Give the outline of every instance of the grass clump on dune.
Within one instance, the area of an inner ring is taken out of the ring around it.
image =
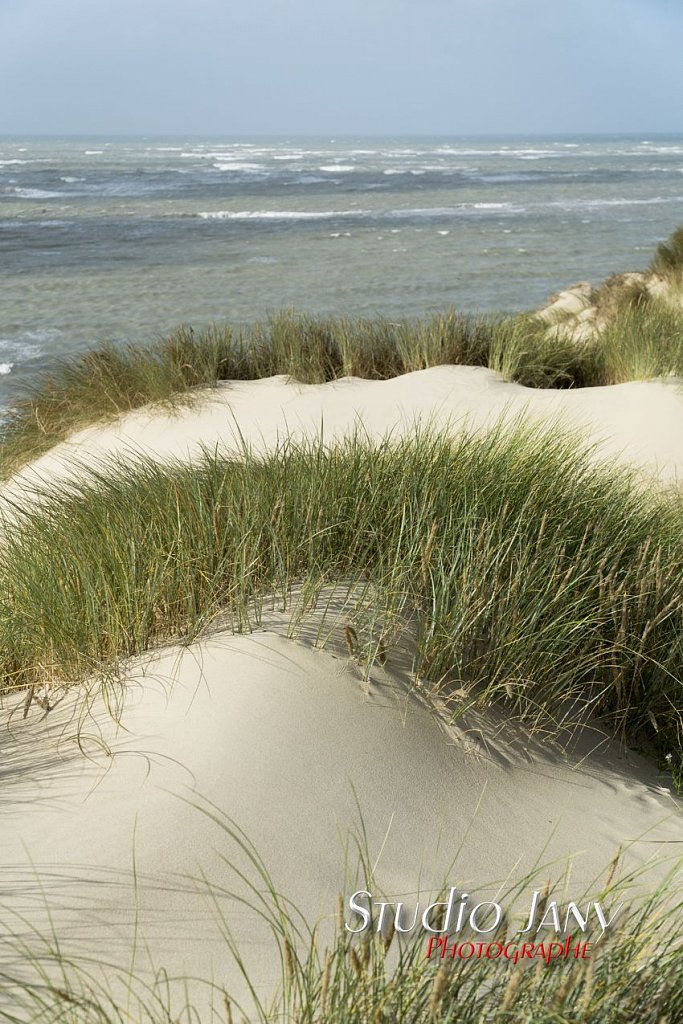
[[[598,325],[589,340],[576,341],[566,329],[572,318],[570,314],[551,327],[533,314],[487,316],[462,314],[453,311],[416,320],[317,316],[287,310],[244,328],[216,324],[197,332],[183,325],[168,337],[149,345],[104,346],[54,363],[11,409],[0,429],[0,478],[7,476],[78,429],[152,403],[179,403],[190,400],[197,390],[232,380],[253,380],[283,373],[303,383],[323,383],[347,376],[381,380],[439,365],[485,366],[501,373],[505,379],[530,387],[559,388],[595,386],[664,375],[683,375],[683,309],[675,298],[653,299],[643,274],[613,275],[597,292]],[[682,227],[658,247],[651,269],[674,286],[683,269],[683,231]]]
[[[340,941],[323,964],[313,956],[307,961],[295,961],[276,1019],[295,1024],[321,1018],[332,1024],[363,1024],[370,1020],[383,1024],[399,1021],[415,1024],[593,1024],[676,1024],[683,1000],[683,966],[679,949],[672,949],[667,942],[667,925],[675,935],[676,921],[663,907],[664,927],[658,927],[655,898],[610,948],[596,950],[591,964],[565,964],[562,968],[505,969],[499,962],[451,963],[446,961],[424,964],[424,942],[403,950],[397,971],[391,968],[391,948],[381,936],[363,945]],[[317,1018],[313,1014],[324,1001],[326,1016]]]
[[[653,272],[661,274],[666,277],[680,277],[683,272],[683,225],[672,233],[670,237],[658,245],[650,268]]]
[[[595,347],[594,359],[596,376],[603,385],[674,376],[683,377],[683,308],[679,310],[649,301],[641,307],[624,307],[608,324]]]
[[[371,593],[374,612],[390,643],[409,627],[415,634],[414,672],[429,688],[463,691],[477,703],[499,702],[538,728],[560,729],[597,714],[618,735],[654,744],[663,756],[680,749],[683,696],[683,619],[679,588],[683,570],[683,511],[677,498],[645,493],[626,472],[594,465],[575,440],[518,430],[517,434],[463,435],[450,439],[423,435],[396,443],[371,444],[357,437],[328,450],[319,443],[285,444],[272,454],[231,461],[207,456],[196,466],[123,465],[52,490],[32,506],[16,510],[6,532],[0,574],[0,682],[4,688],[72,682],[115,667],[118,661],[170,639],[193,640],[222,613],[237,630],[259,624],[266,594],[288,595],[299,585],[312,605],[322,588],[343,582]]]
[[[571,332],[550,328],[550,337],[554,338],[558,356],[564,344],[566,351],[568,387],[603,386],[670,377],[683,377],[683,309],[650,300],[632,302],[625,298],[620,304],[615,303],[610,313],[589,340],[573,340]],[[548,330],[544,326],[536,324],[535,330]]]
[[[75,357],[57,360],[52,368],[44,373],[11,408],[0,428],[0,476],[5,477],[51,448],[79,428],[107,420],[147,404],[186,400],[194,388],[214,385],[220,376],[221,368],[230,351],[230,336],[207,330],[198,340],[190,330],[181,330],[162,343],[151,346],[121,346],[107,345]]]
[[[449,313],[420,320],[357,319],[342,317],[317,317],[286,311],[241,330],[215,325],[197,333],[185,326],[153,345],[107,346],[70,358],[57,361],[11,409],[0,430],[0,477],[6,477],[78,429],[108,419],[150,403],[184,403],[198,391],[222,381],[259,379],[279,374],[288,375],[303,383],[323,383],[347,376],[378,380],[445,364],[485,366],[501,372],[505,378],[532,387],[582,386],[590,383],[590,356],[565,340],[544,337],[528,317],[480,317]]]

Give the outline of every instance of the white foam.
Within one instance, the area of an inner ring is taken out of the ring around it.
[[[4,362],[0,364],[0,375],[6,375],[11,373],[14,364],[10,362]]]
[[[83,182],[87,179],[81,177],[71,176],[61,176],[60,180],[66,183],[76,183]]]
[[[242,155],[239,151],[241,147],[237,145],[219,150],[208,150],[200,149],[188,151],[181,151],[180,156],[183,158],[190,158],[206,160],[223,161],[229,161],[242,160]],[[249,147],[249,152],[243,154],[248,157],[267,155],[269,151],[257,149],[253,147]]]
[[[17,197],[28,199],[39,199],[60,198],[64,197],[64,193],[60,192],[42,190],[33,188],[26,188],[16,187],[13,191]]]
[[[197,217],[208,220],[259,221],[308,221],[347,218],[395,219],[418,218],[434,218],[451,217],[469,213],[478,210],[487,210],[516,213],[524,212],[525,208],[508,202],[492,202],[490,203],[464,203],[455,207],[438,207],[366,210],[360,209],[309,211],[297,210],[245,210],[237,211],[223,210],[198,212]]]
[[[266,169],[262,164],[237,161],[226,161],[224,162],[215,162],[212,166],[221,171],[237,171],[251,173],[256,172],[263,173]]]
[[[647,198],[633,198],[621,197],[610,199],[584,199],[564,200],[552,202],[547,205],[564,209],[571,209],[613,207],[659,205],[683,202],[683,196],[670,196],[666,197],[659,196]]]
[[[335,180],[328,177],[323,177],[319,175],[302,173],[299,176],[295,182],[287,183],[288,184],[306,184],[329,183]]]
[[[478,203],[471,204],[473,208],[478,209],[514,209],[513,204],[506,202],[476,202]]]
[[[454,207],[436,207],[396,209],[383,214],[397,218],[415,217],[420,218],[434,218],[458,216],[473,210],[491,210],[517,213],[524,212],[525,208],[508,202],[480,202],[478,203],[464,203]]]
[[[105,150],[86,150],[85,152],[84,150],[84,155],[103,155],[104,151]]]
[[[534,158],[553,157],[562,155],[558,151],[546,149],[525,148],[519,149],[511,148],[489,149],[457,148],[446,146],[436,148],[435,152],[440,155],[451,155],[468,157],[472,156]]]
[[[20,335],[12,337],[0,337],[0,352],[4,358],[8,360],[5,364],[12,368],[16,361],[35,358],[43,354],[43,345],[53,341],[62,335],[62,331],[55,328],[48,328],[35,330],[25,330]],[[5,374],[11,371],[6,369]]]
[[[291,211],[257,210],[255,211],[215,211],[199,212],[198,216],[202,219],[209,219],[244,221],[271,221],[322,220],[356,216],[370,216],[370,211],[353,210],[337,211]]]
[[[326,173],[350,173],[356,170],[356,167],[352,165],[338,164],[332,164],[330,165],[320,165],[319,170]]]
[[[57,328],[44,328],[46,329],[28,330],[24,333],[24,337],[33,342],[42,342],[55,339],[61,336],[63,332]]]
[[[28,165],[36,163],[47,163],[50,161],[46,158],[29,158],[27,159],[11,158],[0,159],[0,166],[15,165]],[[25,152],[25,150],[20,150],[20,152]]]
[[[647,145],[647,153],[653,153],[675,155],[683,155],[683,147],[674,145],[672,146],[661,145],[657,146],[650,144],[643,143],[642,145]]]

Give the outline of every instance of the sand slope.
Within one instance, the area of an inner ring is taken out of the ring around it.
[[[8,700],[0,740],[3,749],[2,830],[0,837],[3,929],[26,933],[26,921],[47,932],[46,901],[63,951],[127,968],[136,944],[135,969],[160,968],[236,984],[213,905],[201,879],[244,892],[226,863],[246,864],[234,841],[195,804],[209,800],[243,827],[271,872],[276,887],[304,911],[310,924],[334,914],[337,893],[345,886],[344,849],[364,821],[378,890],[410,900],[445,881],[494,898],[538,863],[549,865],[540,877],[558,877],[567,861],[572,861],[571,892],[578,896],[595,884],[620,843],[628,844],[623,865],[630,870],[658,860],[660,866],[642,881],[650,888],[683,839],[681,807],[642,760],[608,746],[586,758],[586,746],[565,760],[546,744],[529,740],[493,719],[473,721],[451,730],[407,691],[390,665],[375,670],[367,693],[357,667],[344,658],[303,647],[268,631],[246,637],[221,634],[187,649],[172,648],[131,670],[119,725],[108,715],[101,695],[93,695],[87,708],[73,692],[46,718],[35,708],[26,723],[8,710],[18,699]],[[233,899],[218,894],[221,910],[258,980],[267,987],[278,970],[263,925]],[[357,888],[369,881],[361,870]]]
[[[607,457],[618,457],[666,481],[683,480],[683,386],[675,378],[574,390],[532,389],[504,381],[500,375],[483,367],[441,366],[378,382],[348,378],[322,385],[301,385],[282,375],[257,381],[228,383],[206,392],[204,401],[170,416],[145,407],[108,425],[88,428],[56,447],[14,477],[2,490],[13,496],[29,485],[72,475],[74,460],[95,466],[105,458],[144,453],[160,460],[191,457],[203,448],[239,451],[244,443],[258,450],[270,449],[284,436],[310,436],[322,433],[330,442],[359,427],[375,438],[406,433],[419,421],[439,428],[486,427],[505,417],[511,420],[521,416],[534,422],[558,424],[579,431]]]

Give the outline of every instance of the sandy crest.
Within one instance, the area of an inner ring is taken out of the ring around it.
[[[347,378],[321,385],[302,385],[282,376],[247,382],[231,382],[207,391],[198,404],[169,414],[145,407],[106,425],[87,428],[57,446],[23,470],[4,486],[3,493],[13,497],[36,484],[70,477],[78,471],[74,464],[99,465],[105,458],[145,454],[161,461],[193,458],[203,449],[239,452],[245,444],[258,451],[272,449],[281,438],[322,435],[330,442],[359,427],[373,438],[409,433],[418,421],[439,428],[487,428],[502,418],[512,421],[522,416],[533,422],[562,425],[581,432],[600,455],[623,460],[666,482],[683,481],[683,385],[675,378],[573,390],[533,389],[505,381],[500,375],[483,367],[441,366],[382,381]]]

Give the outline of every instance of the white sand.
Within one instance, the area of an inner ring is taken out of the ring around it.
[[[344,885],[344,847],[365,822],[370,860],[377,865],[375,890],[412,901],[444,880],[493,900],[537,864],[548,865],[539,878],[558,877],[568,859],[574,864],[569,891],[576,899],[597,882],[621,842],[628,844],[623,865],[629,869],[660,861],[642,882],[651,888],[683,838],[680,807],[643,760],[610,747],[583,759],[584,749],[569,759],[488,717],[448,730],[427,707],[407,695],[391,665],[376,670],[367,696],[358,671],[348,660],[303,647],[268,631],[247,637],[218,636],[184,651],[174,648],[155,658],[144,675],[133,673],[119,730],[96,696],[84,717],[73,694],[46,717],[34,710],[25,724],[17,712],[3,738],[3,828],[0,840],[0,870],[3,880],[3,928],[24,931],[12,912],[47,931],[44,904],[48,902],[63,951],[128,967],[137,933],[136,969],[162,966],[234,985],[236,980],[202,876],[230,891],[238,882],[221,857],[245,864],[234,842],[194,803],[199,797],[214,804],[243,828],[270,869],[276,887],[304,911],[310,924],[334,914],[338,891],[366,887],[363,871],[357,886]],[[270,984],[278,968],[262,925],[234,901],[221,898],[222,911],[259,983]],[[75,736],[79,729],[87,758],[76,749]],[[131,878],[135,856],[137,895]]]
[[[2,491],[14,496],[27,486],[72,475],[75,461],[98,466],[106,457],[125,457],[141,452],[160,460],[187,459],[203,448],[239,451],[244,443],[257,450],[272,448],[280,437],[322,434],[331,441],[360,426],[373,438],[409,432],[417,421],[437,426],[486,428],[504,417],[513,420],[522,415],[535,422],[562,425],[582,432],[604,457],[617,457],[667,482],[683,480],[683,385],[675,378],[575,390],[532,389],[504,381],[500,375],[483,367],[444,366],[409,374],[385,381],[368,381],[350,378],[322,385],[301,385],[281,376],[250,382],[229,383],[206,393],[206,401],[171,416],[142,408],[111,424],[86,429],[56,447],[20,473]]]
[[[98,695],[79,725],[79,699],[72,693],[46,717],[34,705],[25,723],[9,698],[1,731],[3,827],[0,842],[4,930],[48,932],[47,903],[64,952],[129,967],[136,934],[134,968],[160,967],[238,985],[202,876],[229,889],[240,886],[223,857],[240,863],[240,852],[221,828],[191,803],[208,799],[244,829],[269,868],[277,887],[300,906],[310,924],[334,913],[337,892],[345,886],[344,849],[364,818],[372,862],[377,861],[377,888],[398,897],[445,881],[495,898],[540,862],[554,878],[571,861],[570,897],[592,892],[619,844],[626,844],[625,868],[651,867],[642,884],[651,889],[683,842],[681,807],[651,766],[604,743],[599,753],[587,754],[594,737],[568,758],[487,715],[451,730],[405,689],[400,665],[377,668],[367,696],[356,667],[338,653],[313,651],[268,631],[245,637],[217,636],[185,651],[171,649],[153,660],[143,677],[139,662],[132,664],[120,729],[115,726]],[[504,415],[557,420],[584,431],[605,456],[617,456],[666,482],[683,479],[683,395],[676,381],[639,383],[577,391],[534,391],[509,384],[486,369],[443,367],[383,382],[344,380],[324,386],[299,386],[281,377],[218,388],[204,403],[169,418],[141,410],[110,426],[85,430],[18,475],[4,493],[15,494],[35,482],[69,476],[75,460],[97,466],[106,457],[142,452],[160,459],[189,458],[203,447],[238,451],[242,439],[260,450],[289,433],[308,436],[321,428],[329,441],[361,423],[371,437],[407,431],[417,419],[439,425],[484,427]],[[268,987],[279,968],[255,916],[225,895],[218,902],[259,984]],[[79,728],[86,757],[73,740]],[[113,982],[115,967],[105,967],[104,976]]]

